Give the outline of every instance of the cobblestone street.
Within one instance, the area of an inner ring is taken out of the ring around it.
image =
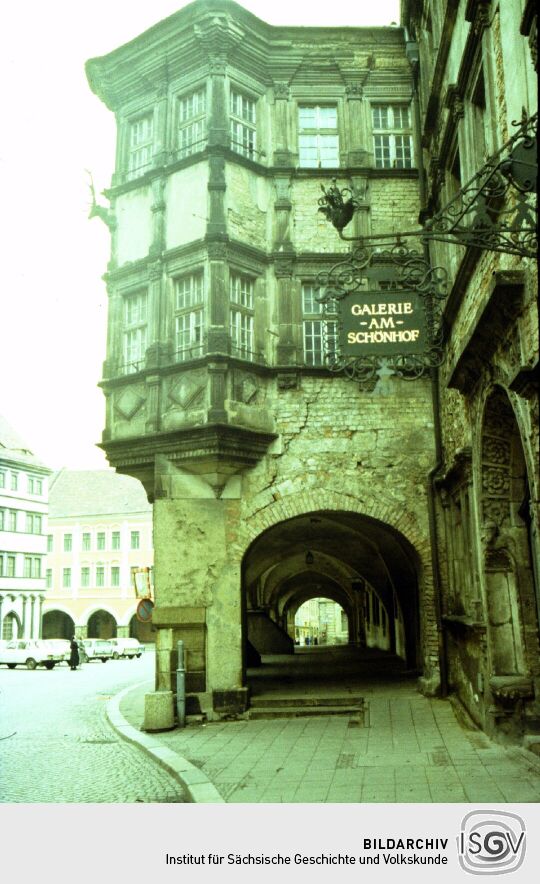
[[[160,766],[118,736],[106,720],[105,707],[109,697],[129,685],[153,679],[154,652],[147,652],[139,659],[87,663],[74,673],[63,663],[50,671],[0,668],[0,802],[178,802],[183,800],[177,784]]]

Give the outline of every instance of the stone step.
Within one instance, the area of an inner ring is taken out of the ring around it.
[[[280,707],[279,706],[250,708],[249,713],[249,719],[254,720],[284,718],[311,717],[317,716],[334,715],[343,715],[354,716],[358,723],[364,725],[364,712],[363,708],[356,706],[347,706],[343,705],[335,706],[330,705],[308,706],[294,706],[288,705]]]
[[[305,707],[310,709],[327,706],[336,707],[349,707],[362,708],[365,702],[363,697],[347,695],[345,696],[328,696],[305,695],[297,697],[293,696],[278,696],[274,697],[266,695],[252,696],[250,702],[251,708],[256,708],[263,707],[267,708],[278,707]]]

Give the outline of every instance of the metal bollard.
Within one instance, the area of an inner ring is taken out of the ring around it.
[[[185,727],[185,676],[184,653],[184,641],[178,641],[177,645],[178,667],[176,671],[176,683],[177,695],[176,702],[178,722],[179,727]]]

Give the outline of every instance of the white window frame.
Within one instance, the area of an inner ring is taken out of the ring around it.
[[[96,577],[95,584],[96,588],[104,588],[106,580],[105,565],[102,563],[98,563],[96,566]]]
[[[318,288],[314,283],[302,283],[303,348],[304,364],[311,366],[326,366],[325,355],[332,350],[325,352],[324,345],[325,341],[330,341],[333,337],[337,350],[338,338],[338,332],[337,319],[324,318],[326,305],[316,300]]]
[[[203,342],[204,326],[204,301],[205,297],[204,284],[204,274],[202,270],[178,277],[174,281],[175,303],[174,329],[175,333],[175,356],[177,361],[185,361],[203,356],[204,348]]]
[[[130,547],[132,550],[136,550],[140,549],[140,531],[130,531]]]
[[[203,150],[206,145],[207,135],[207,104],[206,85],[205,85],[178,98],[178,119],[177,142],[178,158],[184,158]]]
[[[230,323],[231,349],[232,355],[242,359],[253,361],[255,356],[254,347],[254,294],[255,282],[254,278],[242,274],[231,272],[230,277]]]
[[[405,103],[393,103],[379,102],[371,105],[374,156],[376,168],[414,168],[414,148],[412,135],[411,106]],[[407,112],[406,122],[403,118],[403,111]]]
[[[91,569],[89,565],[81,565],[80,587],[85,589],[90,588],[91,582]]]
[[[111,588],[120,588],[120,565],[111,565]]]
[[[231,150],[255,161],[257,153],[256,120],[256,100],[240,91],[231,87],[229,105]]]
[[[83,531],[82,534],[81,549],[85,552],[91,551],[91,532]]]
[[[121,533],[118,529],[111,532],[111,550],[121,550]]]
[[[315,105],[307,103],[298,105],[298,144],[299,168],[338,168],[340,164],[339,149],[338,114],[337,104],[325,104]],[[325,111],[333,111],[335,118],[335,125],[331,126],[325,125],[328,120],[328,116]],[[313,119],[313,125],[305,125],[307,115],[303,112],[309,112]]]
[[[106,551],[106,531],[98,531],[96,534],[96,551]]]
[[[148,294],[146,290],[140,290],[123,295],[123,370],[125,374],[130,374],[141,370],[144,366],[148,334]]]
[[[72,552],[73,548],[73,537],[72,533],[65,533],[63,537],[63,552]]]
[[[133,180],[145,174],[151,166],[153,156],[154,134],[154,111],[142,114],[128,122],[127,141],[127,180]]]
[[[63,568],[62,573],[62,588],[71,588],[72,572],[72,568]]]

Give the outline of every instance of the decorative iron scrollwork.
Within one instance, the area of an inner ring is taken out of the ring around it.
[[[319,199],[319,209],[335,227],[342,239],[374,246],[378,243],[399,243],[408,238],[417,237],[426,243],[433,240],[536,259],[537,249],[537,207],[536,192],[537,170],[537,134],[538,114],[528,118],[524,109],[521,121],[511,123],[518,129],[501,149],[486,161],[473,178],[458,191],[453,199],[426,221],[423,228],[392,234],[378,234],[361,237],[347,237],[342,233],[360,204],[349,188],[339,189],[334,178],[330,188],[322,188],[324,196]]]
[[[375,249],[362,244],[344,260],[337,263],[330,270],[319,273],[317,283],[320,293],[319,301],[323,306],[323,347],[325,354],[325,363],[333,372],[340,372],[364,385],[372,383],[380,373],[395,374],[404,379],[411,380],[419,378],[428,370],[441,364],[443,343],[441,318],[442,306],[447,294],[447,273],[443,267],[431,267],[423,252],[410,249],[400,243],[388,249]],[[423,303],[427,344],[421,353],[394,352],[382,355],[349,356],[340,351],[340,336],[342,325],[339,302],[352,293],[366,294],[371,300],[377,293],[381,299],[385,295],[380,287],[383,282],[387,290],[416,293]]]

